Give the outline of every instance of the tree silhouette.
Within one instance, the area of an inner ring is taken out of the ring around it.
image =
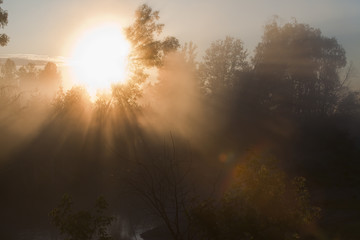
[[[65,235],[67,240],[110,240],[112,239],[107,230],[114,218],[110,216],[106,216],[103,212],[107,209],[108,205],[103,197],[98,198],[94,207],[91,211],[82,211],[74,212],[72,198],[68,195],[64,195],[61,202],[57,208],[53,209],[49,215],[52,219],[52,221],[59,230],[62,235]]]
[[[305,179],[301,177],[290,179],[286,177],[285,173],[276,166],[276,161],[251,154],[237,167],[233,183],[229,189],[218,202],[213,199],[202,202],[193,209],[191,214],[194,225],[198,227],[200,239],[298,239],[307,235],[306,228],[310,226],[319,218],[320,208],[312,206],[310,200],[310,196],[305,184]]]
[[[181,52],[185,61],[189,66],[191,69],[191,70],[195,71],[196,67],[196,65],[197,47],[194,43],[190,41],[189,43],[185,43],[182,47]]]
[[[10,59],[7,59],[3,65],[1,67],[1,78],[3,82],[6,82],[10,84],[15,84],[16,76],[16,66],[14,61]]]
[[[124,181],[129,185],[129,190],[142,200],[148,207],[151,213],[157,217],[161,222],[159,228],[163,238],[169,237],[176,240],[192,239],[191,231],[192,227],[189,223],[187,215],[189,213],[191,202],[194,196],[195,182],[191,181],[192,169],[192,164],[191,153],[183,148],[176,148],[174,140],[172,137],[172,146],[164,146],[163,150],[154,148],[150,150],[144,158],[133,163],[131,170],[129,170]],[[150,233],[144,233],[144,236],[152,234]]]
[[[20,84],[25,87],[32,87],[36,85],[37,84],[38,76],[38,71],[36,68],[35,64],[30,62],[30,63],[19,68],[19,69],[17,72],[18,77],[19,81]]]
[[[8,21],[8,15],[7,11],[4,10],[0,7],[0,28],[4,28],[7,25]],[[9,37],[5,34],[0,34],[0,46],[4,46],[7,45],[8,41],[9,41]],[[0,6],[3,3],[3,0],[0,0]]]
[[[338,98],[338,93],[341,87],[339,76],[339,72],[346,64],[346,60],[345,51],[335,38],[329,38],[322,35],[320,29],[315,29],[305,24],[301,24],[296,22],[288,23],[282,26],[278,24],[276,20],[265,26],[265,31],[261,41],[256,48],[256,53],[253,60],[255,78],[253,82],[254,86],[257,90],[260,103],[267,109],[283,112],[289,112],[304,115],[328,115],[334,113]]]
[[[77,119],[76,123],[80,122],[85,121],[87,114],[89,114],[92,107],[92,103],[91,103],[89,94],[85,89],[79,86],[75,86],[68,90],[67,90],[65,94],[61,86],[60,87],[55,95],[54,99],[52,103],[55,113],[60,116],[65,116],[68,121],[64,121],[69,123]]]
[[[130,54],[130,58],[131,64],[137,68],[144,67],[148,67],[161,66],[164,55],[169,52],[175,50],[180,46],[178,40],[173,37],[167,37],[163,40],[157,39],[158,36],[162,33],[164,25],[157,22],[159,19],[159,11],[153,11],[152,8],[145,4],[143,4],[136,10],[135,15],[136,18],[134,23],[124,30],[127,38],[132,45],[132,49]]]
[[[41,82],[41,84],[50,85],[57,85],[59,84],[61,79],[61,75],[57,68],[57,66],[55,63],[49,62],[45,65],[44,69],[39,72],[39,79]]]
[[[141,87],[148,77],[146,70],[147,69],[161,66],[165,55],[172,51],[174,51],[180,46],[178,40],[173,37],[166,37],[162,40],[157,38],[162,32],[164,25],[157,22],[159,19],[159,11],[153,11],[152,8],[145,4],[143,4],[136,10],[135,15],[136,18],[133,24],[125,29],[125,34],[132,46],[129,56],[129,63],[130,75],[126,85],[117,85],[112,88],[113,96],[117,105],[125,109],[135,107],[137,106],[136,100],[141,96]]]
[[[201,83],[206,91],[214,95],[222,93],[226,90],[233,88],[236,84],[237,79],[239,73],[244,71],[249,70],[249,65],[247,61],[247,53],[243,46],[242,41],[228,36],[223,40],[219,40],[212,43],[209,49],[207,49],[204,57],[202,62],[199,67],[199,72]]]

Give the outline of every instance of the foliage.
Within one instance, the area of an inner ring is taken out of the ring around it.
[[[16,76],[17,72],[16,71],[16,66],[14,61],[10,59],[7,59],[4,64],[1,64],[0,79],[0,123],[3,124],[12,122],[18,118],[18,114],[22,111],[23,107],[21,103],[22,97],[23,95],[19,86]]]
[[[134,23],[125,29],[125,34],[131,45],[131,51],[129,55],[129,63],[130,75],[126,85],[121,84],[113,86],[112,90],[113,96],[117,105],[124,109],[130,108],[138,106],[136,101],[142,94],[141,88],[149,76],[146,72],[147,69],[161,66],[164,58],[167,54],[178,49],[180,45],[178,40],[174,37],[167,37],[163,40],[157,39],[162,32],[164,25],[157,22],[159,19],[159,11],[153,11],[152,8],[145,4],[143,4],[136,10]]]
[[[13,85],[0,85],[0,110],[1,108],[0,117],[0,122],[3,123],[5,119],[9,120],[9,116],[13,115],[16,119],[18,113],[20,112],[22,108],[21,103],[21,92],[20,92],[18,87]]]
[[[113,102],[114,102],[116,106],[123,110],[127,110],[139,107],[138,106],[137,99],[142,96],[142,91],[141,87],[144,82],[148,76],[143,70],[137,68],[126,84],[122,85],[116,85],[112,86],[112,96],[114,100]]]
[[[5,82],[11,85],[13,85],[15,84],[16,76],[16,66],[14,61],[10,59],[7,59],[3,65],[1,67],[1,76],[2,82]]]
[[[179,43],[177,39],[173,37],[167,37],[163,40],[156,39],[162,32],[164,25],[156,22],[159,20],[159,11],[153,11],[152,8],[145,4],[143,4],[136,10],[135,15],[136,18],[134,23],[124,30],[127,38],[132,45],[132,49],[130,54],[130,58],[131,64],[138,68],[139,66],[146,67],[150,67],[159,66],[162,64],[162,60],[166,53],[176,50],[179,46]]]
[[[60,203],[57,208],[53,209],[49,214],[52,219],[52,221],[59,230],[62,235],[65,235],[67,240],[91,240],[95,239],[102,240],[109,240],[113,239],[109,235],[107,229],[115,218],[105,215],[104,212],[107,209],[108,205],[103,197],[98,198],[94,207],[91,211],[80,211],[74,212],[72,198],[68,195],[64,195]]]
[[[329,38],[322,35],[320,29],[315,29],[305,24],[300,24],[295,21],[284,25],[279,25],[276,19],[265,27],[265,31],[261,41],[257,46],[253,60],[255,78],[252,82],[257,91],[257,95],[261,104],[266,108],[281,112],[289,112],[304,115],[328,115],[334,113],[338,100],[338,93],[342,88],[339,78],[339,72],[346,64],[346,60],[345,51],[335,38]]]
[[[8,15],[7,11],[4,10],[0,7],[0,28],[4,28],[8,23]],[[0,46],[4,46],[7,45],[8,41],[9,41],[9,37],[5,34],[0,34]],[[3,3],[3,0],[0,0],[0,6]]]
[[[20,67],[17,73],[20,84],[24,85],[25,86],[36,84],[36,83],[38,79],[38,71],[36,68],[34,63],[28,63],[27,65]]]
[[[39,73],[39,80],[45,85],[51,85],[56,84],[54,85],[59,85],[61,79],[61,75],[57,68],[57,66],[55,63],[49,62],[48,62],[43,69]]]
[[[186,63],[192,68],[196,69],[196,58],[197,54],[196,49],[197,51],[197,46],[192,42],[191,41],[188,43],[186,43],[182,46],[181,51],[181,52]]]
[[[336,113],[344,115],[353,115],[353,116],[360,113],[360,91],[346,90],[344,95],[341,98],[336,108]]]
[[[232,186],[224,195],[219,202],[210,199],[199,204],[192,210],[192,219],[195,225],[200,229],[199,234],[203,239],[296,239],[301,235],[306,234],[306,227],[313,223],[319,216],[320,209],[311,205],[309,198],[309,193],[305,185],[305,178],[298,177],[291,180],[286,177],[283,171],[279,170],[272,161],[252,156],[237,167],[235,180]]]
[[[316,191],[317,203],[322,204],[326,221],[320,222],[330,233],[335,224],[356,223],[359,172],[359,93],[343,87],[339,80],[339,71],[345,63],[345,54],[336,40],[322,36],[319,30],[295,22],[283,25],[272,23],[268,25],[251,64],[247,60],[247,53],[240,40],[228,37],[213,43],[199,65],[196,61],[196,47],[191,42],[174,54],[168,54],[178,47],[177,39],[163,37],[160,33],[164,25],[158,23],[159,15],[145,4],[138,9],[136,21],[126,31],[135,49],[130,56],[131,68],[130,81],[113,87],[111,96],[102,94],[93,105],[85,89],[78,87],[65,91],[60,87],[54,100],[55,114],[50,115],[47,111],[36,111],[35,104],[26,104],[26,114],[21,110],[25,104],[19,100],[30,102],[32,97],[23,100],[30,91],[23,91],[22,87],[33,79],[39,85],[60,78],[55,64],[48,63],[40,72],[33,64],[23,66],[17,72],[14,61],[9,60],[2,66],[0,94],[1,162],[0,177],[1,193],[6,197],[0,199],[0,205],[4,206],[1,224],[9,236],[38,225],[42,218],[52,206],[48,206],[56,193],[68,189],[86,197],[105,189],[115,200],[125,226],[135,218],[135,223],[146,221],[152,228],[161,221],[170,239],[290,239],[307,236],[308,228],[317,229],[314,224],[319,216],[319,209],[312,206],[304,178],[290,178],[273,162],[265,158],[253,156],[246,160],[238,158],[249,145],[268,150],[279,158],[288,174],[305,176]],[[103,221],[97,221],[97,207],[89,211],[74,211],[70,197],[66,199],[51,213],[56,226],[70,239],[100,238],[99,231],[105,235],[109,220],[102,211]],[[149,70],[158,70],[158,82],[153,105],[139,108],[138,101],[147,84]],[[217,198],[205,200],[208,191],[220,192],[224,189],[212,183],[216,182],[220,167],[225,165],[236,173],[231,186]],[[163,134],[169,130],[174,131],[184,143],[190,142],[194,149],[189,156],[185,147],[163,146]],[[207,92],[201,97],[192,75],[200,66],[199,75]],[[136,197],[129,195],[119,198],[119,191],[135,191]],[[137,199],[143,199],[149,208],[135,206]],[[45,106],[47,102],[37,97],[37,106]],[[230,151],[228,159],[217,158]],[[140,227],[131,229],[131,234],[144,228]],[[331,208],[336,204],[343,209]]]
[[[172,146],[165,145],[163,149],[157,149],[154,147],[151,152],[147,153],[147,157],[137,161],[133,164],[131,169],[126,176],[125,181],[128,185],[130,190],[147,205],[151,213],[159,219],[164,227],[164,236],[170,237],[175,240],[180,240],[185,239],[191,227],[186,220],[186,216],[190,208],[190,203],[193,196],[194,182],[190,180],[191,176],[192,161],[190,153],[184,148],[176,148],[174,140],[171,135]]]
[[[249,65],[247,61],[247,53],[243,46],[242,41],[228,36],[223,40],[219,40],[212,43],[210,47],[206,51],[205,55],[202,62],[199,67],[199,73],[201,82],[205,90],[214,94],[224,93],[224,90],[228,90],[234,87],[239,79],[238,80],[239,73],[245,71],[249,70]]]
[[[15,62],[11,59],[7,59],[1,67],[1,73],[0,77],[1,83],[10,86],[15,86],[19,87],[23,89],[46,89],[46,91],[51,90],[45,87],[58,87],[61,83],[61,75],[57,68],[56,64],[49,62],[44,66],[44,68],[39,70],[36,65],[32,62],[26,63],[28,64],[21,66],[18,70]]]
[[[69,116],[73,115],[75,117],[80,117],[84,115],[92,106],[91,102],[90,101],[90,97],[85,89],[81,87],[77,86],[73,87],[69,90],[64,93],[63,88],[60,86],[54,98],[53,103],[54,109],[57,113],[66,114]]]

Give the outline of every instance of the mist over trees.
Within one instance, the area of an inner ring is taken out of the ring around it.
[[[250,70],[250,66],[247,59],[248,53],[244,48],[241,40],[227,36],[224,40],[218,40],[212,43],[210,47],[206,51],[203,61],[199,67],[199,71],[201,82],[205,91],[208,91],[210,95],[226,94],[226,89],[230,89],[236,87],[238,81],[239,73]]]
[[[61,85],[62,78],[56,64],[50,62],[40,68],[32,63],[17,67],[11,58],[1,64],[0,86],[0,184],[1,199],[0,239],[59,239],[59,232],[71,239],[189,239],[354,239],[359,233],[359,198],[360,110],[359,93],[348,86],[349,74],[345,50],[335,38],[324,36],[320,30],[296,21],[281,24],[275,19],[265,25],[263,35],[253,54],[244,48],[243,40],[227,36],[213,42],[200,58],[195,43],[181,43],[174,37],[164,35],[159,13],[144,3],[135,12],[134,22],[123,30],[132,47],[129,57],[129,78],[126,83],[114,85],[110,93],[99,94],[93,101],[84,87],[76,86],[66,90]],[[1,8],[0,21],[2,28],[6,22],[7,14]],[[151,71],[156,72],[156,78],[153,82]]]
[[[256,81],[261,81],[262,88],[259,92],[263,95],[261,99],[267,108],[277,109],[275,111],[287,111],[299,115],[329,115],[334,114],[336,110],[336,106],[339,102],[339,93],[342,89],[342,83],[340,80],[339,72],[346,64],[346,58],[344,49],[338,43],[336,39],[322,36],[320,30],[312,28],[306,24],[288,23],[283,26],[279,26],[276,21],[266,26],[262,42],[257,46],[255,55],[253,60],[255,76]]]

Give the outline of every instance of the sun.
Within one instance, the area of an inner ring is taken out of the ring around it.
[[[69,61],[70,70],[74,83],[85,87],[91,96],[94,97],[98,91],[102,91],[110,89],[112,84],[119,83],[125,83],[127,76],[127,59],[130,49],[130,45],[126,40],[122,33],[122,29],[119,24],[111,22],[100,24],[85,31],[75,42]]]

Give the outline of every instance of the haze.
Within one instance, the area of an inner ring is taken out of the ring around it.
[[[215,0],[202,1],[177,1],[153,0],[147,2],[162,13],[161,18],[163,23],[168,26],[164,33],[176,36],[183,42],[192,41],[198,45],[201,52],[207,48],[211,42],[224,36],[228,35],[241,38],[248,49],[252,51],[261,37],[264,25],[273,15],[277,15],[285,21],[295,18],[300,22],[305,22],[316,28],[320,28],[325,35],[335,37],[341,42],[348,54],[348,58],[359,64],[360,51],[358,45],[360,41],[360,31],[356,24],[360,22],[360,2],[353,0],[342,1],[330,0],[309,1],[311,0],[297,1],[275,0],[270,2],[266,0],[243,1],[227,0],[219,2]],[[64,56],[63,45],[74,31],[78,30],[79,26],[89,19],[105,16],[117,18],[124,26],[131,22],[132,10],[143,1],[109,0],[100,1],[94,0],[70,0],[58,1],[36,0],[31,1],[21,0],[12,0],[4,1],[3,8],[12,13],[9,17],[9,23],[6,31],[12,39],[7,47],[0,49],[0,54],[35,54],[51,56]]]
[[[0,0],[0,239],[13,240],[31,239],[36,240],[222,240],[357,239],[360,234],[360,126],[359,55],[360,31],[358,27],[360,3],[352,1],[154,1],[76,0],[53,1],[43,0]]]

